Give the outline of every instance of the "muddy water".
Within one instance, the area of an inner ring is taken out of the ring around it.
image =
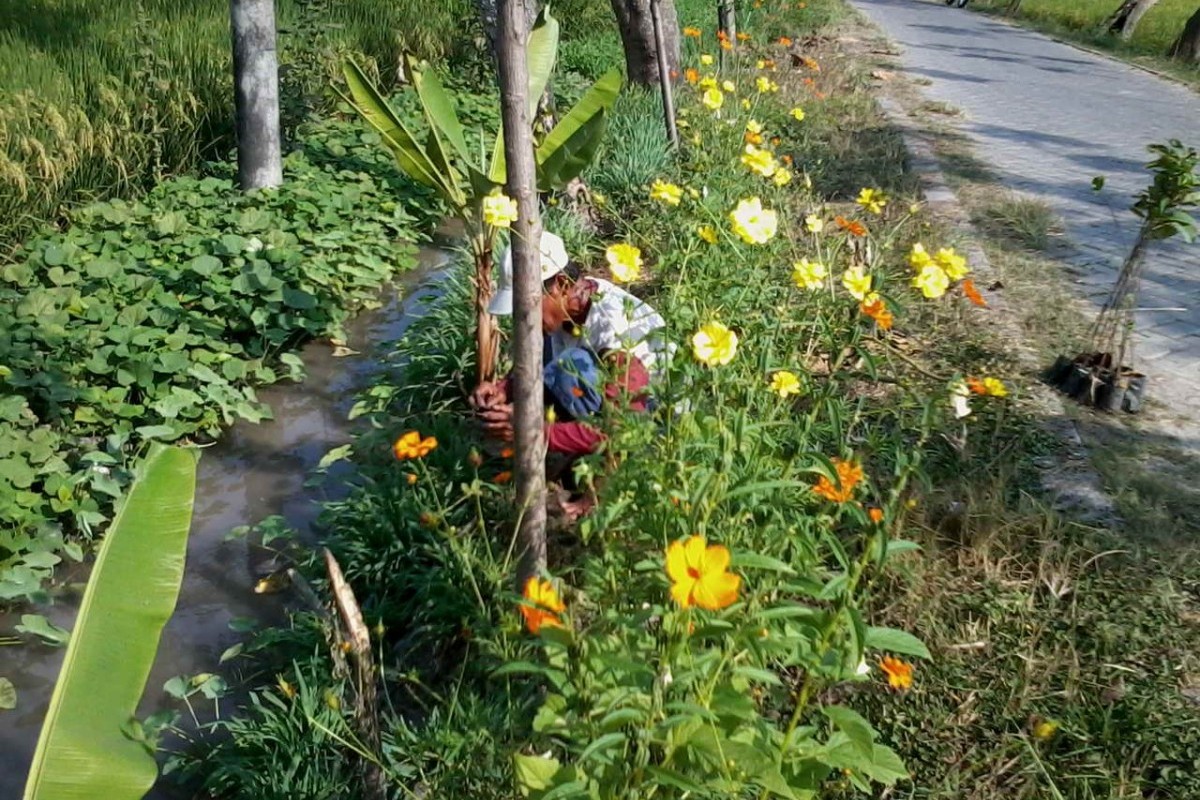
[[[218,672],[220,654],[246,636],[229,628],[238,617],[263,625],[283,617],[283,595],[256,594],[253,587],[269,565],[270,553],[243,537],[227,538],[233,528],[279,515],[304,538],[310,536],[322,500],[339,495],[336,477],[321,487],[303,487],[311,471],[329,450],[350,441],[352,430],[347,418],[354,392],[378,364],[371,345],[396,340],[420,314],[448,253],[431,248],[422,251],[420,266],[385,293],[383,308],[359,316],[349,327],[347,345],[359,354],[335,358],[328,343],[311,342],[301,353],[308,377],[300,384],[284,383],[261,390],[258,396],[272,407],[274,420],[258,424],[236,423],[215,445],[204,450],[199,465],[194,515],[189,540],[186,569],[175,614],[166,626],[139,713],[142,717],[164,708],[180,707],[161,690],[164,682],[177,675]],[[19,798],[64,650],[36,644],[0,647],[0,675],[13,681],[19,697],[16,711],[0,712],[0,800]],[[74,591],[51,607],[32,609],[64,628],[72,628],[80,591]],[[0,615],[0,637],[12,633],[20,614]],[[212,717],[212,703],[197,695],[192,700],[201,719]],[[61,577],[81,590],[87,571],[82,567]],[[149,798],[174,796],[157,788]]]

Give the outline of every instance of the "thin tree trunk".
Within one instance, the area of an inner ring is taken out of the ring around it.
[[[623,43],[629,82],[649,86],[658,85],[660,71],[651,10],[651,0],[611,0]],[[661,0],[659,9],[663,34],[667,68],[667,78],[672,80],[678,74],[680,59],[678,18],[673,0]]]
[[[477,362],[476,367],[476,386],[494,380],[499,342],[499,331],[494,318],[487,309],[494,293],[492,277],[493,260],[491,249],[481,237],[471,244],[475,265],[475,279],[476,347]]]
[[[661,0],[651,0],[651,6],[659,72],[659,76],[667,134],[672,147],[678,147],[679,143],[676,121],[672,88],[664,45],[664,33],[661,18]]]
[[[1188,19],[1179,37],[1173,44],[1169,53],[1170,57],[1192,64],[1200,64],[1200,8],[1197,8],[1196,12]]]
[[[528,103],[528,75],[526,52],[529,29],[527,6],[534,0],[500,0],[498,57],[508,194],[518,202],[518,218],[512,229],[514,306],[513,369],[515,464],[518,511],[519,587],[529,577],[546,569],[546,509],[544,419],[541,306],[542,294],[540,243],[542,228],[536,186],[536,168]]]
[[[1104,23],[1108,34],[1119,35],[1124,40],[1128,41],[1132,36],[1138,23],[1145,13],[1156,4],[1159,0],[1124,0],[1121,5]]]
[[[717,11],[717,29],[719,35],[723,34],[730,46],[736,46],[737,39],[736,10],[734,0],[718,0]],[[720,64],[723,70],[726,63],[726,50],[722,47],[719,53]]]
[[[281,146],[279,112],[278,66],[276,48],[276,32],[273,0],[231,0],[230,9],[233,53],[239,186],[244,190],[249,190],[277,186],[282,183]]]

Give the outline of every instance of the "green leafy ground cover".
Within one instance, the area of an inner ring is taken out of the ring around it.
[[[0,601],[36,594],[62,556],[82,558],[81,542],[101,530],[130,477],[129,463],[150,441],[210,440],[235,419],[261,420],[270,414],[255,396],[255,387],[302,375],[301,363],[290,351],[306,338],[343,336],[343,323],[357,310],[377,304],[379,286],[415,264],[415,243],[441,209],[391,168],[372,137],[347,124],[332,122],[309,127],[302,144],[286,161],[283,187],[247,196],[234,188],[230,164],[214,165],[213,175],[167,181],[138,202],[117,200],[81,208],[64,232],[47,231],[27,242],[0,276]]]

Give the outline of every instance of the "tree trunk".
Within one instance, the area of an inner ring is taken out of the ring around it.
[[[276,48],[276,32],[273,0],[231,0],[230,15],[232,32],[239,184],[243,190],[249,190],[277,186],[282,183],[281,148],[279,112],[278,66]]]
[[[507,193],[518,202],[518,218],[512,229],[514,307],[513,372],[515,463],[518,521],[518,588],[527,578],[546,569],[546,509],[544,419],[541,306],[542,294],[540,243],[542,229],[536,184],[536,167],[528,102],[528,74],[526,50],[530,27],[527,7],[535,0],[500,0],[498,39],[498,58],[507,177]]]
[[[1192,64],[1200,64],[1200,8],[1197,8],[1196,12],[1188,19],[1179,37],[1172,46],[1169,55],[1173,58]]]
[[[651,7],[652,13],[661,91],[667,135],[672,147],[678,147],[679,143],[675,114],[672,86],[665,50],[665,32],[663,28],[661,17],[661,0],[651,0]]]
[[[659,68],[651,6],[651,0],[611,0],[623,43],[629,82],[654,87],[659,81]],[[679,71],[680,55],[678,18],[673,0],[661,0],[659,5],[668,73],[667,78],[673,80]]]
[[[1132,36],[1138,23],[1145,13],[1156,4],[1159,0],[1123,0],[1121,6],[1104,22],[1106,30],[1109,34],[1118,35],[1127,42]]]

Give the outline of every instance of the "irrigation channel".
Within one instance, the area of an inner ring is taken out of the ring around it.
[[[351,439],[353,426],[347,417],[356,393],[386,357],[386,345],[399,339],[437,292],[436,283],[451,255],[446,249],[422,248],[417,266],[385,291],[381,308],[358,315],[347,327],[347,346],[357,354],[336,358],[328,342],[312,341],[301,352],[308,377],[301,383],[280,383],[257,392],[273,411],[273,420],[256,424],[239,421],[201,455],[185,572],[176,611],[166,626],[138,714],[142,718],[166,708],[183,711],[179,724],[190,727],[192,721],[180,702],[163,692],[163,684],[175,676],[222,672],[217,664],[225,650],[246,638],[246,627],[282,621],[286,594],[256,593],[255,588],[271,565],[271,552],[246,536],[230,537],[231,531],[277,515],[305,541],[312,542],[321,499],[336,499],[344,490],[346,473],[333,470],[320,487],[305,487],[322,456]],[[13,681],[18,695],[17,708],[0,715],[0,799],[20,798],[44,716],[65,650],[33,642],[0,648],[0,674]],[[53,605],[22,611],[43,614],[56,625],[71,629],[89,566],[79,565],[57,577],[77,589]],[[191,700],[201,720],[213,717],[213,703],[196,694]],[[12,631],[22,612],[0,613],[0,631]],[[147,797],[156,800],[177,797],[169,789],[156,787]],[[220,700],[221,709],[233,708],[237,694]]]

